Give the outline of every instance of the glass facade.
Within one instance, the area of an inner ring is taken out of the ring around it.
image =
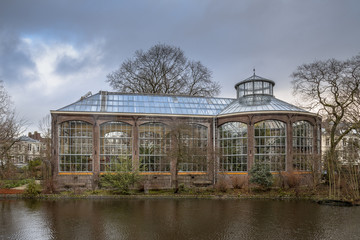
[[[275,120],[267,120],[265,121],[259,122],[254,125],[254,137],[255,143],[254,145],[255,151],[254,155],[256,163],[265,164],[269,166],[270,171],[285,171],[286,167],[286,124],[283,122]]]
[[[288,162],[290,170],[307,171],[313,166],[309,163],[320,153],[320,124],[315,132],[315,122],[319,123],[321,119],[315,115],[274,97],[273,90],[275,83],[271,80],[256,76],[254,71],[254,75],[235,85],[237,98],[225,98],[145,94],[118,93],[103,91],[93,95],[89,93],[74,103],[52,112],[52,117],[71,120],[58,125],[58,156],[60,172],[93,172],[95,165],[95,171],[110,172],[139,169],[141,173],[165,173],[169,176],[171,160],[177,159],[176,171],[187,173],[195,172],[208,173],[213,170],[208,163],[210,154],[209,142],[212,148],[219,147],[219,160],[214,160],[214,166],[219,166],[219,171],[232,174],[247,172],[251,161],[269,166],[271,172],[285,171]],[[291,123],[292,114],[302,116],[308,121],[293,122],[289,137],[286,128]],[[217,129],[217,135],[213,137],[207,126],[217,122],[222,124]],[[176,121],[185,123],[176,136],[173,132],[177,125]],[[99,139],[93,140],[94,130],[99,134]],[[293,152],[288,155],[293,158],[287,160],[287,148]],[[252,125],[259,116],[263,120]],[[76,116],[81,116],[81,121],[74,121]],[[110,116],[117,121],[107,122]],[[93,125],[83,121],[95,122]],[[251,133],[247,129],[253,129]]]
[[[313,143],[314,139],[313,134],[313,126],[309,122],[305,121],[298,121],[292,124],[293,132],[293,169],[299,171],[307,171],[312,170],[313,147]]]
[[[239,122],[231,122],[223,124],[219,128],[219,136],[220,158],[220,171],[231,172],[247,172],[247,140],[248,136],[247,132],[248,130],[246,124]]]
[[[132,126],[126,123],[120,122],[111,122],[100,125],[100,171],[128,171],[132,170]]]
[[[88,172],[92,171],[93,167],[92,155],[93,149],[93,127],[91,124],[81,121],[67,121],[59,125],[59,172]]]
[[[139,126],[139,159],[140,163],[139,170],[142,172],[166,172],[170,171],[170,160],[167,156],[167,152],[169,151],[171,139],[170,134],[170,129],[165,124],[159,123],[147,123]]]
[[[178,149],[182,149],[183,160],[178,163],[178,170],[184,172],[200,172],[207,171],[207,151],[208,131],[208,127],[196,124],[187,124],[181,131],[180,141]]]
[[[188,124],[182,128],[180,138],[171,146],[171,134],[170,127],[162,123],[154,122],[140,125],[138,129],[138,136],[139,170],[143,172],[169,172],[171,158],[179,156],[173,156],[174,149],[180,149],[181,153],[178,164],[178,172],[208,172],[208,127],[198,124]],[[93,125],[82,121],[69,121],[59,124],[59,172],[93,172]],[[100,125],[100,154],[100,172],[128,171],[132,170],[133,142],[132,125],[122,122],[108,122]],[[267,120],[254,124],[254,163],[267,164],[271,172],[286,171],[286,143],[287,136],[285,123],[277,120]],[[218,143],[220,156],[219,169],[223,172],[248,172],[248,125],[240,122],[228,122],[218,127]],[[298,121],[292,124],[293,137],[291,146],[293,151],[292,168],[297,171],[312,171],[314,156],[314,126],[308,121]],[[319,145],[319,136],[316,140]]]

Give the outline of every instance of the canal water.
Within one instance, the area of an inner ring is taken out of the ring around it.
[[[39,201],[0,199],[0,239],[28,239],[32,240],[51,239],[188,239],[305,239],[360,239],[360,207],[340,207],[324,206],[308,201],[247,200],[169,199],[74,200]]]

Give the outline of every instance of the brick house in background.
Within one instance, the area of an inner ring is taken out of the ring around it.
[[[10,160],[15,166],[22,167],[26,166],[29,162],[30,161],[38,158],[42,158],[44,156],[45,144],[41,141],[42,139],[39,133],[35,131],[34,133],[29,133],[28,136],[21,136],[18,141],[14,143],[14,144],[10,149],[8,153],[9,158]]]

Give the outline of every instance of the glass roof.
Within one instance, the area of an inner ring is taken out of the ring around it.
[[[244,99],[235,100],[219,113],[219,115],[223,115],[237,113],[247,112],[270,111],[287,111],[302,112],[306,113],[307,111],[290,104],[271,96],[267,96],[266,99],[261,99],[247,98],[248,102],[244,101],[241,101]]]
[[[197,115],[212,116],[216,115],[234,100],[229,98],[192,97],[188,96],[161,95],[116,93],[106,92],[100,92],[94,95],[57,110],[57,111],[76,112],[96,112],[119,113],[157,114],[186,115]]]
[[[249,82],[258,81],[262,81],[272,83],[270,84],[275,85],[275,82],[269,79],[268,79],[255,75],[255,71],[254,74],[250,77],[236,84],[235,87],[236,89],[239,85]]]
[[[111,113],[123,113],[146,114],[179,115],[191,115],[212,116],[246,112],[269,111],[287,111],[306,112],[306,111],[271,96],[265,101],[258,101],[258,104],[250,103],[239,100],[241,99],[226,98],[204,97],[179,96],[169,95],[134,94],[122,93],[104,92],[100,92],[91,96],[78,101],[65,107],[59,109],[54,112],[88,112]]]

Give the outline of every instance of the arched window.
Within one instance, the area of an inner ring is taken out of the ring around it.
[[[147,123],[139,126],[139,159],[140,163],[139,170],[143,172],[163,172],[170,171],[170,165],[169,158],[167,158],[167,153],[170,147],[170,131],[168,127],[164,124],[160,123]]]
[[[309,122],[305,121],[298,121],[292,124],[293,132],[293,166],[294,170],[303,171],[307,171],[311,170],[312,166],[313,154],[313,126]]]
[[[254,155],[255,159],[255,163],[264,164],[269,166],[270,171],[285,171],[286,165],[286,124],[280,121],[274,120],[268,120],[259,122],[254,125],[254,129],[255,151]]]
[[[208,128],[204,126],[196,124],[187,124],[182,126],[182,128],[180,131],[180,139],[178,139],[176,149],[173,149],[174,154],[181,153],[182,157],[178,156],[177,155],[178,159],[182,159],[178,164],[178,170],[185,172],[199,172],[207,170],[207,144]]]
[[[220,171],[235,172],[243,172],[247,171],[247,139],[248,135],[247,130],[247,125],[243,123],[239,122],[231,122],[223,124],[219,128],[219,135],[220,157]]]
[[[120,122],[108,122],[100,126],[100,171],[132,171],[132,126],[126,123]]]
[[[93,167],[92,155],[93,149],[93,127],[91,124],[81,121],[69,121],[59,124],[59,172],[85,172],[92,171]]]

